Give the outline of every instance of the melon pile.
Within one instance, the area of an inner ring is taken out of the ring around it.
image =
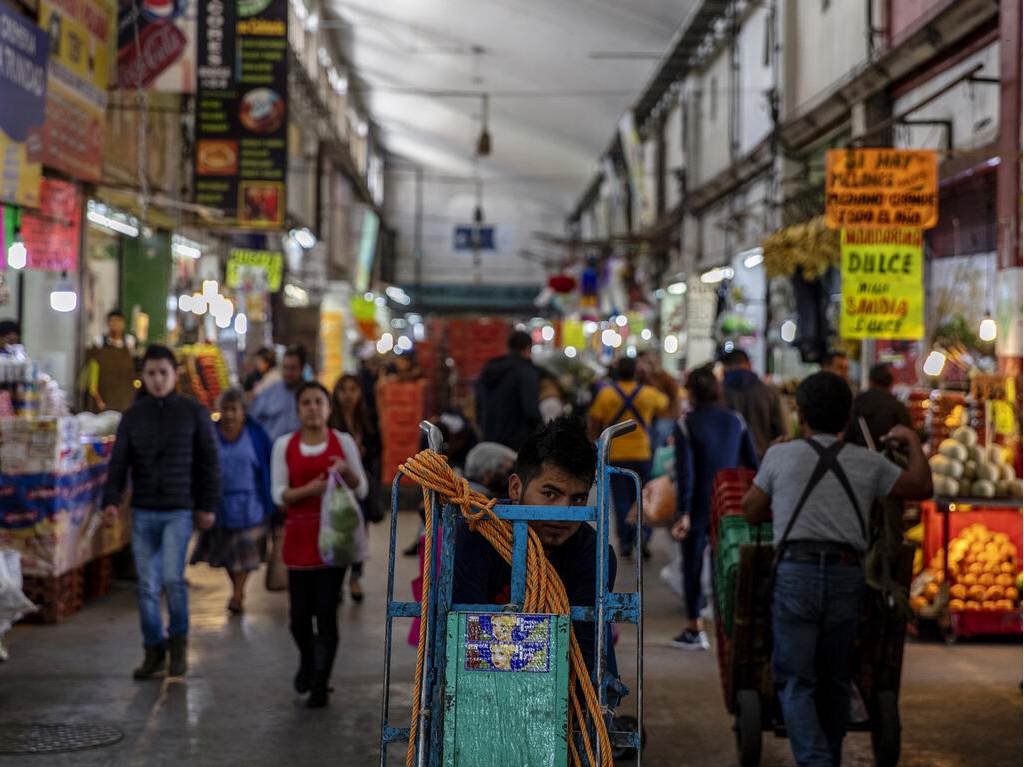
[[[942,441],[936,454],[929,459],[935,496],[946,498],[961,497],[984,498],[1022,498],[1022,483],[1016,476],[1011,462],[1012,458],[1007,449],[999,445],[981,446],[977,444],[977,432],[968,426],[961,426],[952,433],[951,438]]]
[[[949,576],[948,605],[951,612],[982,610],[1014,610],[1020,600],[1021,580],[1017,548],[1005,533],[993,532],[981,523],[975,523],[964,529],[949,545]],[[939,551],[932,558],[926,574],[927,582],[920,593],[912,598],[911,604],[919,612],[928,612],[939,596],[944,578],[943,565],[943,552]]]

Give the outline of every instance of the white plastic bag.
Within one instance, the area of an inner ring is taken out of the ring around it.
[[[20,563],[20,555],[17,551],[10,549],[0,549],[0,637],[10,630],[11,626],[27,613],[32,612],[38,609],[22,592],[22,577]]]
[[[369,558],[369,546],[362,512],[359,504],[353,493],[337,472],[331,471],[329,475],[327,488],[323,496],[321,507],[320,530],[318,538],[318,549],[324,564],[341,567],[365,561]]]
[[[678,597],[682,598],[684,593],[681,566],[682,568],[682,556],[678,546],[674,546],[674,555],[672,560],[661,569],[660,574],[660,578]]]

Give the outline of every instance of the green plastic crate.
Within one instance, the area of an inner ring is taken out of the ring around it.
[[[725,634],[731,637],[733,629],[735,594],[735,587],[740,560],[740,545],[758,542],[771,543],[773,535],[773,526],[771,522],[766,522],[755,525],[748,524],[744,515],[731,515],[720,518],[719,522],[717,543],[714,553],[714,566],[715,592],[719,613]]]

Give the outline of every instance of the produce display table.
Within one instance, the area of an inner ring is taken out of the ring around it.
[[[130,541],[130,522],[127,507],[123,508],[117,524],[109,527],[103,524],[100,505],[103,486],[106,479],[113,439],[107,438],[86,444],[85,458],[78,466],[57,472],[10,474],[0,473],[0,548],[14,549],[20,554],[26,593],[42,607],[43,622],[56,622],[79,609],[87,593],[94,596],[103,591],[110,578],[109,555],[123,548]]]
[[[922,503],[923,547],[924,562],[939,566],[942,576],[934,587],[933,608],[925,617],[936,620],[946,639],[951,642],[963,637],[987,635],[1014,635],[1022,633],[1019,586],[1021,569],[1020,553],[1024,544],[1024,527],[1020,500],[952,498],[938,498]],[[986,594],[1000,599],[962,599],[958,597],[983,587],[988,591],[1002,590],[1001,594]],[[971,547],[981,545],[975,551],[981,567],[966,563]],[[974,541],[963,559],[956,554],[965,548],[964,541],[956,542],[967,535]]]

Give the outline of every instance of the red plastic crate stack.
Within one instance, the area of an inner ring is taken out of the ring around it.
[[[38,611],[26,617],[26,622],[40,622],[48,624],[58,623],[79,611],[84,604],[84,568],[79,567],[57,576],[24,576],[23,592],[39,607]]]
[[[738,468],[721,470],[716,475],[713,487],[712,500],[712,516],[710,532],[711,551],[716,549],[718,533],[718,521],[721,517],[743,514],[740,502],[752,483],[755,472],[749,469]],[[716,616],[715,624],[716,642],[716,652],[725,703],[728,709],[732,711],[732,681],[729,666],[730,651],[730,640],[724,633],[722,621]]]
[[[424,417],[424,394],[427,384],[423,380],[414,382],[393,382],[382,385],[377,395],[377,399],[383,446],[382,482],[389,485],[399,468],[406,460],[418,452],[420,441],[419,423]]]
[[[454,361],[459,378],[463,380],[475,380],[488,360],[505,354],[509,327],[507,320],[492,318],[448,319],[447,326],[447,346],[448,356]]]
[[[440,354],[440,347],[437,340],[431,339],[416,343],[416,360],[424,376],[425,384],[423,408],[428,417],[437,413],[438,390],[443,378],[443,366]]]

